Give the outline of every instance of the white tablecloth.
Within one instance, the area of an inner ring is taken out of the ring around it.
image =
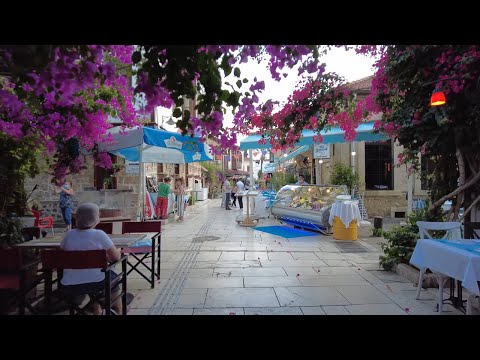
[[[410,261],[410,263],[418,267],[425,267],[431,270],[448,276],[461,281],[464,288],[477,295],[480,295],[480,291],[477,282],[480,281],[480,254],[476,254],[472,252],[450,246],[437,240],[425,239],[419,239],[417,243]]]
[[[337,202],[333,204],[330,211],[329,222],[330,225],[333,225],[334,217],[338,216],[344,225],[345,225],[346,229],[355,218],[358,222],[362,220],[359,208],[356,202],[352,201],[347,201],[343,202]]]

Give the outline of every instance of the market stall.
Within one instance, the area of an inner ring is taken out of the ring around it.
[[[283,223],[307,229],[319,231],[323,233],[330,233],[329,219],[331,206],[334,204],[338,195],[348,194],[347,186],[339,185],[322,186],[320,185],[284,185],[279,191],[270,213]]]

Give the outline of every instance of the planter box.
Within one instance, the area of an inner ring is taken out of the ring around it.
[[[418,287],[418,280],[420,271],[417,269],[407,264],[398,264],[395,269],[395,272],[399,275],[404,277],[416,284]],[[433,273],[425,273],[423,279],[423,288],[438,288],[438,283],[436,278]],[[445,289],[450,286],[450,280],[448,280],[445,285]]]

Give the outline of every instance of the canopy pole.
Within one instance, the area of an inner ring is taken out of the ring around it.
[[[254,189],[254,185],[253,168],[253,150],[251,149],[249,149],[249,155],[250,173],[250,186],[249,190],[253,190]]]
[[[139,197],[139,207],[140,207],[139,211],[137,215],[137,219],[139,219],[139,221],[143,221],[144,219],[145,203],[144,186],[145,182],[144,177],[144,173],[143,152],[143,144],[142,144],[140,145],[139,146]]]

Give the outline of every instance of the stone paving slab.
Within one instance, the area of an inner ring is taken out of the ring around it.
[[[275,307],[273,308],[246,308],[244,309],[245,315],[303,315],[302,310],[298,307]]]
[[[241,307],[278,307],[279,303],[275,294],[273,288],[220,288],[216,289],[208,289],[207,298],[205,304],[205,308],[219,308],[224,307],[228,308]]]
[[[340,292],[336,288],[330,287],[277,287],[274,288],[281,306],[311,306],[334,305],[346,305],[350,304]]]

